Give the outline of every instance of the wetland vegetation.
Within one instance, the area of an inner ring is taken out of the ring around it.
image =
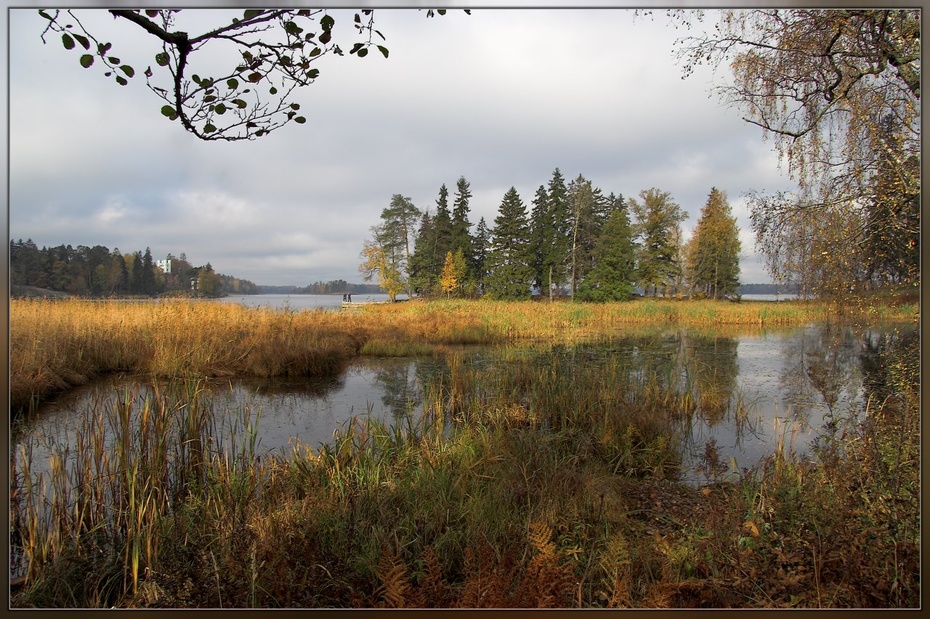
[[[360,312],[293,311],[189,301],[142,302],[11,301],[11,408],[15,429],[55,394],[107,374],[126,373],[153,386],[145,390],[126,387],[86,417],[70,442],[39,464],[27,442],[11,454],[11,527],[16,585],[11,604],[17,607],[832,607],[917,607],[920,602],[920,449],[918,309],[913,305],[866,305],[845,308],[807,303],[743,303],[646,300],[598,305],[450,300],[372,306]],[[681,483],[681,428],[693,419],[746,414],[752,403],[741,400],[720,355],[701,357],[698,371],[682,374],[643,359],[622,339],[637,329],[679,328],[698,339],[835,322],[839,316],[858,335],[856,324],[887,326],[856,341],[863,397],[847,407],[834,406],[835,382],[847,364],[834,347],[811,347],[805,375],[831,409],[830,424],[804,454],[795,451],[787,432],[770,455],[752,467],[733,471],[707,444],[704,484]],[[362,415],[339,426],[327,444],[296,443],[274,455],[257,450],[257,429],[247,407],[225,412],[206,387],[209,378],[288,377],[292,381],[337,376],[358,356],[434,356],[444,368],[409,404],[412,414],[383,419]]]

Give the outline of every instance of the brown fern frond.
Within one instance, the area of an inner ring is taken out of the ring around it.
[[[552,608],[570,606],[576,589],[575,575],[568,560],[552,541],[552,529],[544,523],[534,522],[529,527],[528,540],[537,552],[524,569],[513,597],[514,606],[523,607]]]
[[[417,591],[422,601],[422,607],[445,608],[451,605],[451,587],[444,576],[442,564],[433,546],[426,546],[421,554],[424,564],[423,573]]]
[[[382,556],[378,572],[380,584],[376,597],[379,601],[377,607],[402,608],[409,605],[412,586],[409,579],[407,566],[400,557],[386,549]]]
[[[622,570],[620,575],[613,584],[611,595],[608,601],[608,608],[628,608],[632,607],[632,599],[629,578],[626,570]]]
[[[556,549],[551,540],[552,536],[552,530],[546,523],[537,521],[529,524],[528,540],[540,555],[550,556],[554,554]]]
[[[508,608],[513,607],[511,591],[517,570],[515,568],[517,550],[516,546],[507,549],[501,558],[497,556],[493,547],[484,539],[475,549],[465,548],[465,563],[463,572],[464,582],[459,598],[454,606],[461,608]]]
[[[647,592],[643,600],[643,607],[648,608],[669,608],[674,607],[673,601],[678,590],[679,584],[677,583],[658,582],[651,586]]]

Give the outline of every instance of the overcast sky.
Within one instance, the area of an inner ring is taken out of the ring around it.
[[[97,24],[122,59],[140,73],[125,88],[104,77],[100,68],[81,69],[76,51],[65,51],[57,34],[40,41],[45,22],[32,8],[10,10],[9,87],[9,236],[33,240],[38,246],[101,245],[126,252],[151,248],[154,258],[183,254],[196,266],[210,262],[216,271],[268,285],[300,285],[336,279],[359,282],[359,251],[394,193],[432,212],[442,183],[453,193],[459,175],[471,182],[471,224],[483,217],[491,227],[504,193],[513,185],[529,209],[537,186],[547,184],[556,166],[568,181],[582,174],[603,190],[634,198],[650,187],[669,192],[689,215],[683,226],[687,239],[713,186],[726,192],[740,228],[743,248],[741,282],[770,282],[756,255],[744,195],[749,190],[772,192],[793,187],[761,132],[709,94],[711,82],[730,78],[726,71],[700,70],[685,80],[673,54],[675,39],[685,33],[670,27],[663,14],[650,21],[626,9],[485,9],[428,19],[422,10],[377,9],[375,27],[385,35],[391,57],[325,57],[319,61],[320,79],[295,96],[309,122],[286,127],[254,142],[202,142],[159,114],[163,102],[147,89],[141,73],[160,48],[136,27],[97,10],[83,16],[86,25]],[[350,13],[336,11],[336,41],[351,42]],[[189,19],[194,23],[224,23],[230,12],[202,9]]]

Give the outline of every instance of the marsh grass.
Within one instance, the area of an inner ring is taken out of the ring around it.
[[[633,327],[683,326],[692,329],[758,329],[803,324],[831,317],[833,310],[828,306],[797,302],[766,303],[692,302],[647,299],[624,303],[598,304],[448,300],[377,305],[357,312],[302,311],[250,308],[235,304],[171,300],[135,303],[116,301],[58,301],[13,299],[10,305],[10,401],[13,412],[27,411],[52,394],[85,383],[103,374],[120,371],[157,377],[290,376],[320,376],[339,372],[358,354],[382,356],[441,354],[444,346],[479,345],[535,340],[572,342],[614,337],[619,331]],[[914,306],[880,307],[850,308],[846,317],[901,319],[920,315]]]
[[[571,341],[602,337],[627,319],[626,306],[574,308],[450,302],[374,307],[353,314],[269,312],[183,303],[134,308],[100,303],[97,316],[84,304],[13,304],[15,351],[59,365],[39,373],[37,360],[18,359],[17,371],[34,371],[25,392],[37,395],[36,377],[57,375],[65,384],[81,380],[65,372],[101,372],[114,367],[174,377],[150,392],[124,391],[115,404],[95,407],[73,444],[55,446],[44,470],[36,455],[42,446],[26,443],[11,461],[11,540],[23,558],[26,581],[10,600],[15,607],[526,607],[854,607],[919,605],[919,364],[907,355],[892,359],[888,395],[870,403],[862,421],[848,424],[848,433],[828,436],[809,460],[792,453],[788,430],[779,451],[750,472],[698,490],[673,483],[680,462],[676,434],[699,411],[724,406],[699,388],[703,377],[640,363],[625,367],[619,355],[593,359]],[[561,354],[541,356],[526,347],[504,347],[494,352],[508,363],[483,365],[479,356],[446,351],[447,371],[425,391],[421,411],[389,425],[368,415],[349,421],[323,446],[294,444],[291,453],[259,455],[253,411],[215,409],[202,388],[199,375],[287,372],[272,352],[282,346],[304,373],[331,368],[319,349],[357,355],[368,342],[401,342],[405,336],[438,346],[550,338]],[[674,313],[671,304],[643,306],[656,326]],[[789,320],[810,320],[807,308]],[[736,397],[735,414],[750,408]],[[106,351],[122,351],[105,364]]]

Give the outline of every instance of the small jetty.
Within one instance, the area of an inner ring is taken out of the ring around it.
[[[341,308],[343,311],[350,310],[357,310],[368,306],[384,304],[388,303],[388,301],[343,301],[341,304]]]

